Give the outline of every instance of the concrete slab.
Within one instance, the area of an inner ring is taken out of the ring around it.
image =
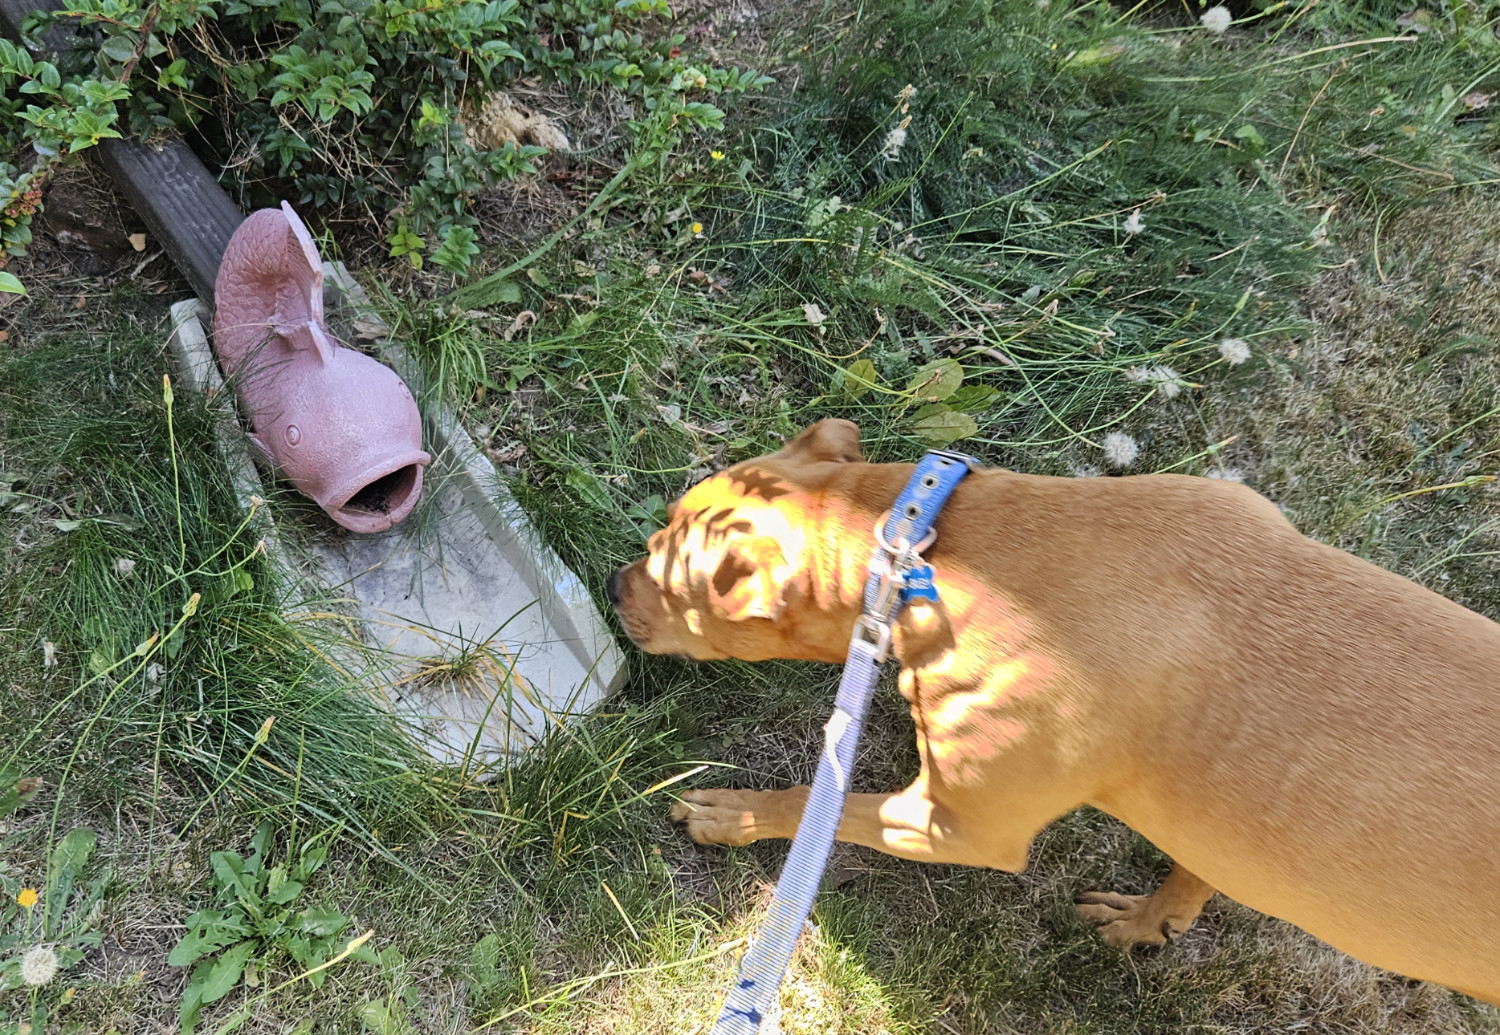
[[[587,711],[620,685],[626,676],[624,659],[583,585],[539,539],[495,470],[446,406],[428,402],[423,404],[426,449],[434,455],[417,512],[385,534],[359,535],[342,530],[313,506],[274,518],[264,509],[270,553],[300,601],[332,602],[348,621],[322,625],[350,630],[325,645],[337,662],[397,714],[407,718],[414,738],[434,759],[461,767],[474,779],[532,742],[550,725]],[[227,401],[206,335],[207,309],[193,300],[173,306],[171,343],[186,385]],[[228,404],[218,442],[243,507],[262,490],[257,458]],[[339,333],[339,301],[345,316],[378,323],[355,280],[339,265],[325,264],[330,324]],[[423,401],[420,370],[397,343],[377,342],[377,357],[394,367]]]

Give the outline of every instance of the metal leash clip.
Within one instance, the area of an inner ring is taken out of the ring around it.
[[[852,642],[862,642],[870,645],[874,648],[875,660],[878,664],[888,660],[891,640],[891,628],[888,621],[869,614],[863,614],[853,623]]]
[[[871,558],[869,573],[880,580],[875,599],[867,609],[889,620],[900,606],[917,599],[935,603],[938,599],[932,566],[924,562],[921,552],[936,540],[936,529],[931,527],[915,547],[900,537],[893,543],[886,541],[885,531],[890,515],[889,511],[877,521],[874,533],[878,548]]]

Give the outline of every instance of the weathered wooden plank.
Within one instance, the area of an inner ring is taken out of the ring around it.
[[[128,138],[100,141],[100,160],[147,226],[151,236],[165,249],[200,299],[212,305],[214,284],[221,258],[234,231],[245,218],[203,164],[180,138],[170,138],[157,145]]]

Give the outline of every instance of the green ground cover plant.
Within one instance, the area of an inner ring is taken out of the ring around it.
[[[821,415],[859,419],[871,459],[911,459],[936,440],[1039,474],[1167,470],[1242,478],[1286,507],[1301,527],[1500,617],[1500,497],[1484,482],[1500,452],[1500,271],[1489,99],[1500,54],[1488,6],[1434,7],[1418,32],[1397,5],[1308,3],[1252,10],[1222,35],[1181,7],[883,0],[769,17],[744,65],[774,72],[780,85],[741,103],[704,138],[629,137],[600,152],[615,176],[557,236],[474,258],[479,274],[448,296],[451,279],[386,266],[367,277],[401,336],[422,358],[551,543],[595,591],[662,521],[665,503],[716,466],[761,453]],[[669,795],[697,780],[774,787],[809,777],[834,673],[797,663],[693,665],[635,654],[629,688],[482,785],[432,768],[328,660],[318,628],[333,602],[299,600],[277,581],[213,456],[213,406],[164,392],[155,295],[59,279],[0,310],[0,529],[15,546],[0,572],[0,762],[29,788],[0,831],[6,879],[37,887],[59,832],[88,826],[110,871],[95,929],[110,940],[44,988],[53,1025],[126,1032],[179,1022],[195,967],[223,964],[230,942],[178,968],[168,958],[214,915],[249,915],[213,863],[260,858],[247,901],[267,902],[273,853],[261,822],[329,852],[285,921],[312,902],[349,923],[324,947],[333,959],[368,929],[368,952],[326,969],[319,988],[273,933],[245,937],[260,984],[235,983],[202,1009],[199,1030],[597,1033],[705,1031],[786,847],[699,850],[665,823]],[[1105,817],[1083,810],[1048,829],[1023,876],[915,864],[841,848],[786,991],[785,1032],[1484,1032],[1498,1030],[1494,1010],[1377,972],[1223,899],[1171,950],[1129,958],[1107,949],[1072,914],[1072,894],[1093,886],[1142,892],[1165,871],[1158,852]],[[860,790],[899,787],[915,770],[910,719],[891,692],[877,701],[856,779]],[[28,1022],[31,999],[0,992],[0,1027]],[[280,490],[264,506],[281,515],[298,505]]]
[[[8,196],[0,228],[0,264],[25,253],[43,185],[56,163],[121,134],[184,133],[214,154],[228,190],[252,207],[284,195],[330,219],[351,213],[375,224],[395,255],[463,274],[478,251],[472,196],[508,179],[537,172],[537,158],[570,145],[555,127],[527,133],[511,123],[486,128],[486,103],[516,83],[542,81],[575,89],[616,92],[635,115],[627,127],[643,161],[693,132],[722,127],[724,113],[713,101],[761,85],[757,74],[685,58],[665,0],[565,0],[522,4],[517,0],[353,0],[312,4],[267,0],[82,0],[30,19],[33,32],[70,46],[49,59],[0,39],[0,132],[9,151],[24,145],[37,156],[27,167],[0,165],[0,196]],[[0,291],[20,291],[20,279],[0,268]]]
[[[307,841],[283,863],[272,865],[269,858],[275,833],[269,823],[261,823],[251,840],[249,857],[230,851],[212,852],[210,860],[217,889],[216,908],[200,910],[186,919],[187,932],[167,956],[168,965],[193,968],[180,1010],[182,1035],[191,1035],[202,1010],[238,987],[243,976],[252,988],[260,983],[256,973],[261,958],[271,951],[285,952],[301,969],[315,989],[327,979],[324,970],[349,944],[348,956],[375,964],[380,960],[362,940],[343,937],[351,922],[347,916],[326,907],[295,908],[309,881],[327,859],[327,845]],[[244,1010],[219,1030],[239,1028],[250,1016]],[[328,832],[336,837],[337,827]]]
[[[589,510],[614,524],[620,547],[601,555],[596,534],[573,557],[597,576],[631,552],[649,512],[707,466],[758,454],[819,416],[849,416],[868,424],[875,458],[908,457],[923,443],[961,441],[990,459],[1060,472],[1105,468],[1108,436],[1129,434],[1135,469],[1211,470],[1224,441],[1203,423],[1157,453],[1148,420],[1154,401],[1191,395],[1200,382],[1276,364],[1260,345],[1304,332],[1298,294],[1341,258],[1328,233],[1335,212],[1377,223],[1462,183],[1491,179],[1489,122],[1455,99],[1492,71],[1497,48],[1443,35],[1389,39],[1395,10],[1347,9],[1326,20],[1300,8],[1241,37],[1131,16],[1104,5],[971,4],[883,4],[831,26],[802,49],[796,94],[758,101],[745,131],[709,153],[686,153],[662,186],[649,185],[630,214],[637,248],[602,247],[617,228],[581,232],[572,251],[586,255],[459,292],[467,306],[509,289],[492,320],[465,312],[417,341],[439,357],[462,347],[489,355],[490,383],[522,386],[474,422],[530,455],[537,511],[563,525]]]

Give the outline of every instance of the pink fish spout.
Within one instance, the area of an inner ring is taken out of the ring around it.
[[[315,245],[299,216],[284,201],[280,208],[254,211],[230,238],[216,278],[215,348],[224,374],[237,385],[240,401],[253,427],[252,441],[297,489],[313,499],[337,524],[360,534],[386,531],[409,515],[420,498],[424,466],[432,459],[422,448],[422,420],[411,391],[395,372],[364,354],[334,342],[324,321],[322,265]]]

